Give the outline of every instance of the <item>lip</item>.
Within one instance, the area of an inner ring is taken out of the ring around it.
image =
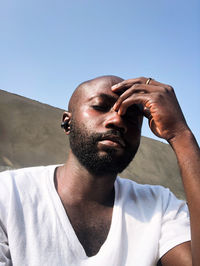
[[[125,148],[125,142],[120,138],[114,135],[111,135],[104,137],[100,140],[102,141],[107,140],[111,142],[116,143],[122,147]]]

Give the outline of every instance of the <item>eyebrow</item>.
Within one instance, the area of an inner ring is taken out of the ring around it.
[[[115,97],[111,95],[103,93],[100,93],[100,94],[93,96],[90,98],[89,97],[89,101],[93,100],[95,98],[102,98],[104,100],[109,101],[114,103],[115,101],[116,103],[117,97]]]

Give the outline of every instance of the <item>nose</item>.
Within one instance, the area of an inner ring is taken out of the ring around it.
[[[127,131],[127,127],[124,122],[123,117],[119,115],[116,111],[112,110],[107,115],[107,116],[104,122],[104,125],[106,128],[117,129],[121,132],[124,133],[128,132]]]

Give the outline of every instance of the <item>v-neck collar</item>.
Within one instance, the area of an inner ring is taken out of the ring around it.
[[[53,201],[54,206],[57,213],[57,217],[61,224],[66,235],[68,244],[71,248],[72,251],[76,257],[78,257],[83,260],[90,259],[91,259],[96,256],[102,256],[105,251],[106,253],[107,247],[112,240],[115,234],[115,229],[117,225],[119,218],[118,220],[118,215],[120,210],[118,202],[119,201],[118,184],[118,180],[117,178],[114,184],[115,195],[113,208],[112,215],[111,223],[109,231],[107,237],[105,241],[99,250],[98,253],[93,256],[89,257],[87,256],[85,251],[76,234],[73,228],[60,198],[56,190],[54,182],[54,176],[55,170],[57,166],[53,166],[50,170],[49,172],[48,181],[48,186],[52,201]]]

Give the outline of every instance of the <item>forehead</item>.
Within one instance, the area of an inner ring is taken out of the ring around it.
[[[112,85],[113,85],[121,81],[122,80],[115,81],[117,80],[107,79],[95,79],[97,80],[93,80],[84,85],[84,87],[81,94],[82,94],[82,97],[81,97],[83,101],[89,101],[97,97],[100,97],[106,99],[106,97],[109,99],[114,98],[112,99],[116,101],[118,99],[119,95],[113,92],[112,91],[111,89]]]

